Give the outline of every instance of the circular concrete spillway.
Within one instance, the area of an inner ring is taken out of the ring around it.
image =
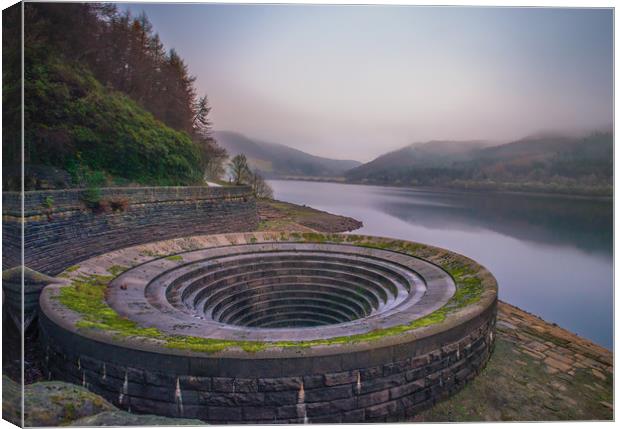
[[[67,273],[67,284],[46,288],[41,298],[43,339],[46,343],[50,375],[78,381],[125,408],[140,412],[199,418],[212,423],[231,422],[377,421],[402,419],[458,388],[484,365],[492,346],[497,291],[493,277],[475,262],[445,250],[401,241],[358,236],[253,233],[194,237],[191,246],[181,239],[124,249],[86,261],[74,272]],[[88,313],[61,295],[84,293],[85,284],[104,280],[103,317]],[[114,275],[102,276],[102,266]]]
[[[281,243],[275,242],[203,249],[183,254],[183,263],[170,267],[155,260],[126,271],[110,283],[107,300],[110,306],[121,315],[140,324],[171,333],[179,323],[183,323],[183,334],[226,340],[273,341],[306,341],[358,334],[368,331],[369,326],[391,327],[421,317],[443,306],[455,292],[455,285],[449,274],[432,264],[414,257],[385,250],[341,244],[313,243]]]
[[[251,247],[244,253],[216,260],[217,268],[213,268],[213,260],[206,264],[211,267],[204,275],[204,270],[196,266],[199,273],[185,277],[182,282],[173,282],[167,293],[168,302],[181,310],[188,309],[198,317],[239,326],[266,328],[312,327],[349,322],[375,314],[399,304],[412,292],[423,292],[424,285],[420,280],[417,285],[413,280],[415,274],[389,262],[363,257],[355,257],[355,253],[317,251],[308,246],[287,251],[253,252]]]

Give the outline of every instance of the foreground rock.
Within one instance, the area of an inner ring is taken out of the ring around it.
[[[151,415],[138,415],[123,411],[107,411],[88,417],[82,418],[71,423],[71,426],[161,426],[204,425],[205,423],[199,420],[191,419],[170,418]]]
[[[25,426],[52,426],[65,425],[77,419],[102,412],[115,410],[115,407],[99,396],[82,387],[67,383],[59,382],[40,382],[26,386],[24,399],[25,405]]]
[[[54,381],[33,383],[25,386],[24,394],[25,416],[24,424],[28,427],[59,426],[69,425],[78,426],[118,426],[133,425],[137,426],[180,425],[204,425],[203,421],[197,420],[168,418],[157,416],[132,414],[118,409],[101,397],[82,387],[67,383]],[[7,420],[16,425],[21,426],[20,410],[21,406],[21,395],[19,385],[8,377],[3,376],[3,419]]]
[[[2,418],[18,426],[22,426],[20,414],[21,406],[21,390],[19,384],[15,382],[4,374],[2,377]]]
[[[613,354],[608,350],[506,303],[500,303],[497,326],[497,337],[494,352],[486,368],[459,393],[417,416],[414,421],[437,422],[490,421],[608,420],[613,419]]]
[[[257,203],[260,225],[258,230],[281,231],[318,232],[329,233],[336,233],[352,231],[360,228],[363,226],[362,222],[349,217],[336,215],[308,207],[275,200],[259,200]]]

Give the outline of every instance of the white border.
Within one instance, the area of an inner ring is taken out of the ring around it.
[[[401,0],[379,0],[375,1],[361,0],[341,0],[331,1],[327,0],[301,1],[297,0],[281,1],[265,1],[253,0],[237,1],[233,0],[224,2],[211,0],[199,1],[155,0],[135,0],[130,2],[124,1],[117,3],[243,3],[247,4],[262,3],[281,4],[285,3],[300,4],[369,4],[392,5],[448,6],[517,7],[558,7],[581,8],[615,8],[614,2],[607,0],[549,0],[533,1],[513,0],[501,3],[491,0],[477,0],[473,1],[461,0],[449,0],[445,1],[427,0],[421,2]],[[618,273],[615,269],[618,261],[617,243],[614,235],[614,350],[615,348],[615,334],[618,330],[618,321],[615,317],[615,312],[618,302],[618,297],[615,293],[615,286],[618,282]],[[618,76],[615,60],[615,55],[619,40],[618,35],[615,31],[615,10],[614,13],[614,149],[615,147],[615,124],[619,119],[616,107],[615,88],[615,82]],[[615,173],[615,166],[619,165],[620,155],[618,151],[614,150],[614,231],[619,216],[615,208],[615,203],[620,180]],[[544,428],[560,428],[567,424],[572,426],[585,424],[584,422],[563,422],[559,423],[546,423]],[[491,428],[500,427],[506,423],[474,423],[467,426]],[[588,426],[608,426],[614,424],[613,422],[587,422]],[[0,0],[3,10],[17,2],[13,0]],[[16,427],[2,419],[0,423],[0,429]],[[528,426],[535,423],[513,423],[510,427],[519,427]],[[614,410],[618,391],[615,378],[614,377]],[[333,425],[325,425],[313,424],[312,428],[326,428]],[[359,425],[338,425],[338,428],[353,428]],[[435,427],[448,427],[446,423],[432,425]],[[413,427],[413,424],[399,424],[400,427]],[[614,367],[617,367],[617,359],[614,355]],[[229,425],[225,427],[242,427]],[[152,428],[147,426],[141,426],[145,428]],[[255,426],[242,426],[246,428]]]

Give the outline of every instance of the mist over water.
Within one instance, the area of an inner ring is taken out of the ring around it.
[[[611,200],[574,199],[552,196],[538,196],[444,192],[415,189],[293,181],[269,181],[277,199],[356,218],[364,223],[364,227],[354,232],[417,241],[451,249],[474,259],[489,269],[499,282],[499,298],[608,348],[612,348],[613,316],[613,205]]]

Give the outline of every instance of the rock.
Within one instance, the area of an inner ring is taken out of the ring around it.
[[[64,425],[81,418],[107,411],[116,411],[117,409],[103,398],[82,387],[67,383],[55,382],[42,382],[26,385],[25,390],[25,426],[55,426]]]
[[[101,397],[82,387],[68,383],[53,381],[55,382],[39,382],[25,386],[25,426],[58,426],[62,425],[83,426],[156,426],[205,425],[203,421],[193,419],[169,418],[152,415],[142,415],[121,411]],[[3,375],[3,418],[21,427],[21,397],[19,384]]]
[[[600,379],[604,381],[606,380],[606,375],[604,374],[600,371],[594,368],[592,368],[591,371],[593,375]]]
[[[547,365],[555,369],[560,371],[567,372],[571,370],[572,366],[563,362],[552,357],[547,357],[544,361]]]
[[[22,426],[21,417],[21,394],[19,385],[8,377],[4,375],[2,377],[2,418],[18,426]]]
[[[193,419],[171,418],[149,415],[140,415],[122,411],[105,411],[92,416],[84,417],[72,422],[70,426],[160,426],[205,425],[204,421]]]

